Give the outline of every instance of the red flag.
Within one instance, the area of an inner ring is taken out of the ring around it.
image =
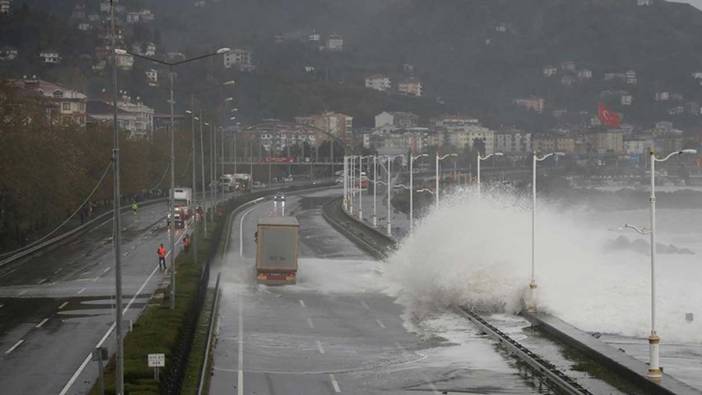
[[[598,115],[599,119],[603,125],[608,126],[606,127],[616,128],[620,127],[621,119],[620,114],[611,111],[606,108],[603,103],[599,103],[598,108]]]

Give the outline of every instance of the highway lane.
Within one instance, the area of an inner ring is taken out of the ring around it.
[[[214,352],[214,366],[210,389],[210,394],[322,394],[345,393],[365,394],[438,393],[457,390],[480,393],[532,393],[537,392],[523,381],[508,358],[496,352],[492,343],[463,321],[460,327],[454,323],[440,322],[433,328],[423,325],[414,328],[403,316],[404,308],[384,293],[380,272],[382,267],[338,233],[320,217],[321,203],[334,194],[339,194],[338,190],[287,196],[286,214],[297,216],[301,226],[301,258],[298,285],[273,288],[255,284],[253,235],[258,217],[282,212],[269,200],[240,212],[233,220],[228,253],[215,268],[222,272],[222,296],[217,326],[217,339]],[[443,337],[450,330],[461,335],[460,339]],[[243,239],[243,256],[238,255],[240,235]]]
[[[114,318],[114,277],[111,235],[111,220],[69,243],[5,268],[0,274],[0,352],[0,387],[3,393],[30,394],[59,393],[111,326]],[[167,275],[153,270],[157,263],[155,251],[161,241],[167,246],[168,234],[164,219],[166,204],[141,207],[135,216],[131,211],[123,214],[123,286],[126,304],[131,301],[130,309],[125,316],[125,320],[136,320],[139,311],[160,283],[167,281]],[[66,394],[86,393],[97,376],[95,363],[88,363]],[[112,346],[113,338],[107,337],[106,345]],[[179,231],[176,236],[181,237],[183,232]]]

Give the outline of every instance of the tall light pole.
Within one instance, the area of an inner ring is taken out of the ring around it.
[[[363,206],[362,202],[363,194],[362,196],[363,188],[363,179],[364,175],[363,168],[363,159],[369,159],[373,156],[359,156],[359,220],[363,221]],[[366,173],[366,181],[368,181],[368,177]]]
[[[347,186],[348,178],[348,157],[344,155],[343,162],[343,172],[344,176],[343,177],[343,205],[344,211],[348,211],[348,190]]]
[[[208,215],[207,198],[207,193],[205,177],[205,168],[204,145],[204,136],[203,127],[202,114],[200,114],[200,119],[199,126],[200,132],[201,174],[201,178],[202,194],[204,214],[203,216],[204,220],[204,231],[205,237],[207,234],[207,219]],[[209,124],[205,121],[204,124],[206,126]]]
[[[350,169],[350,199],[349,212],[351,216],[353,216],[354,210],[355,188],[355,160],[356,156],[350,156],[350,161],[351,165],[349,171]]]
[[[537,162],[543,161],[552,156],[562,156],[566,154],[559,152],[555,152],[549,153],[541,157],[537,156],[536,152],[533,152],[532,159],[533,157],[532,187],[532,221],[531,238],[531,274],[529,288],[530,290],[529,301],[527,305],[528,311],[532,312],[536,311],[535,298],[535,290],[537,287],[535,280],[535,222],[536,200],[536,166]]]
[[[392,237],[392,233],[391,222],[392,222],[391,211],[391,167],[392,159],[389,155],[387,161],[387,232],[388,236]]]
[[[170,162],[171,178],[169,198],[169,212],[171,220],[169,226],[169,249],[170,247],[169,261],[171,278],[170,295],[170,308],[175,310],[176,267],[175,269],[175,211],[174,200],[175,178],[175,156],[174,131],[175,127],[174,114],[174,106],[175,102],[174,93],[174,75],[173,68],[179,65],[214,56],[221,55],[230,51],[229,47],[219,49],[215,52],[175,62],[169,62],[119,49],[114,48],[114,52],[113,56],[117,54],[126,54],[153,62],[168,66],[169,72],[170,94],[169,102],[170,108],[170,137],[171,141],[170,148]]]
[[[436,172],[435,189],[434,198],[435,196],[435,207],[438,211],[439,206],[440,186],[439,182],[440,174],[440,161],[441,161],[449,157],[457,157],[457,154],[453,153],[444,155],[440,157],[437,151],[436,157],[436,161],[435,168]]]
[[[428,154],[422,154],[415,156],[410,154],[410,184],[409,188],[410,196],[410,234],[412,234],[414,221],[413,220],[414,215],[413,210],[413,194],[414,190],[413,181],[413,162],[423,157],[428,157]]]
[[[374,182],[373,199],[373,212],[372,221],[373,227],[377,227],[377,205],[376,201],[377,195],[377,156],[373,155],[373,178]]]
[[[187,110],[186,113],[190,115],[191,119],[191,131],[192,139],[191,143],[192,155],[192,181],[191,183],[192,187],[193,199],[191,203],[191,214],[195,219],[195,203],[197,196],[196,171],[196,142],[195,121],[199,119],[194,113],[194,98],[191,94],[191,110]],[[194,255],[193,255],[195,264],[197,264],[198,255],[197,244],[197,235],[194,231],[192,236]]]
[[[655,236],[656,226],[656,216],[655,177],[655,162],[664,162],[674,156],[685,154],[695,154],[698,152],[693,149],[686,149],[674,152],[661,159],[657,158],[653,149],[650,152],[650,180],[651,184],[650,197],[650,229],[647,231],[628,224],[624,226],[643,234],[649,233],[650,237],[650,257],[651,265],[650,269],[651,281],[651,331],[648,339],[649,345],[649,366],[647,376],[654,381],[660,381],[662,374],[660,367],[659,352],[660,338],[656,332],[656,287],[655,279],[656,240]]]
[[[493,156],[503,156],[503,152],[498,152],[496,153],[490,154],[484,157],[482,157],[478,152],[477,159],[477,188],[478,196],[480,199],[481,193],[481,161],[486,160]]]
[[[115,391],[117,395],[122,395],[124,392],[124,353],[122,327],[122,307],[121,240],[120,201],[121,195],[120,186],[120,167],[119,134],[117,120],[117,91],[118,93],[117,66],[116,31],[115,26],[114,5],[112,0],[110,0],[111,38],[111,59],[113,114],[113,120],[112,124],[113,134],[113,148],[112,152],[113,170],[113,243],[115,270],[115,328],[116,352]]]

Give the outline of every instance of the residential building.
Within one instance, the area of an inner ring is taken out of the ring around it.
[[[592,77],[592,71],[588,69],[582,69],[577,72],[578,79],[584,80],[593,78]]]
[[[626,94],[628,95],[622,95],[620,98],[620,104],[626,106],[630,106],[632,103],[633,99],[632,95],[630,95]]]
[[[502,23],[498,23],[495,27],[495,31],[501,33],[507,32],[508,28],[507,24],[503,22]]]
[[[92,26],[89,22],[81,22],[77,24],[77,29],[83,31],[87,31],[91,30]]]
[[[149,86],[153,87],[158,86],[158,70],[154,69],[150,69],[145,72],[147,83]]]
[[[149,56],[155,56],[156,54],[157,48],[155,43],[151,42],[147,42],[144,46],[144,55]]]
[[[527,98],[515,99],[514,102],[517,106],[540,113],[542,113],[544,109],[545,102],[543,98],[533,96]]]
[[[410,78],[404,81],[403,81],[398,84],[398,91],[403,94],[410,96],[414,96],[418,97],[422,96],[422,83],[418,80],[414,78]]]
[[[313,42],[319,42],[321,39],[320,34],[315,30],[314,29],[312,33],[308,35],[308,41]]]
[[[344,41],[341,35],[335,34],[331,34],[327,39],[327,43],[326,48],[331,51],[342,51],[343,49]]]
[[[629,70],[624,73],[624,80],[626,84],[632,85],[636,85],[638,81],[637,77],[637,73],[633,70]]]
[[[640,155],[648,153],[651,148],[654,147],[654,140],[650,137],[644,137],[638,136],[636,137],[625,137],[623,140],[623,146],[624,152],[628,155]]]
[[[550,66],[550,65],[543,68],[543,74],[545,77],[549,77],[554,76],[558,73],[558,69],[554,66]]]
[[[457,123],[450,126],[445,126],[439,130],[443,136],[439,145],[446,143],[460,149],[468,148],[471,149],[478,149],[481,153],[486,154],[494,153],[495,139],[495,132],[476,123],[467,123],[461,124]]]
[[[57,51],[53,50],[45,50],[40,52],[40,56],[45,64],[57,64],[61,62],[61,58],[59,53]]]
[[[139,97],[132,101],[132,97],[124,96],[117,103],[118,109],[126,112],[135,116],[134,122],[131,128],[127,129],[131,132],[131,137],[151,137],[154,130],[154,118],[155,110],[140,102]]]
[[[10,13],[11,11],[11,5],[12,1],[10,0],[0,0],[0,14],[2,15],[6,15]]]
[[[670,98],[670,93],[666,91],[660,91],[655,93],[655,101],[668,101]]]
[[[67,88],[58,84],[36,79],[24,79],[20,80],[10,80],[11,84],[18,88],[22,94],[40,96],[45,100],[46,113],[52,123],[57,124],[76,124],[84,127],[86,123],[86,105],[87,97],[81,92]]]
[[[520,130],[516,130],[495,131],[495,152],[501,152],[506,155],[524,154],[531,151],[531,134]]]
[[[576,70],[577,65],[576,64],[574,61],[565,61],[560,64],[560,66],[561,70],[575,72]]]
[[[224,54],[223,58],[224,60],[224,68],[230,68],[234,66],[238,66],[239,68],[252,65],[252,56],[250,51],[245,49],[234,49]]]
[[[291,156],[291,148],[296,147],[302,148],[306,144],[312,147],[318,146],[319,140],[318,132],[303,125],[292,125],[284,123],[274,122],[269,122],[250,130],[251,135],[249,137],[259,142],[268,154],[282,154],[285,156]],[[312,152],[303,152],[304,157],[312,157]]]
[[[390,78],[384,75],[380,74],[376,74],[366,77],[365,82],[365,87],[371,89],[379,91],[388,91],[391,87],[391,82]]]
[[[133,66],[134,62],[134,58],[131,54],[125,53],[123,54],[117,54],[115,57],[115,61],[118,68],[125,70],[131,70]]]
[[[140,13],[136,12],[128,12],[127,15],[126,22],[129,24],[136,24],[140,22]]]
[[[412,128],[417,127],[419,118],[418,116],[412,113],[406,112],[383,112],[376,115],[375,118],[375,127],[378,128],[384,126],[391,126],[399,129],[402,128]]]
[[[140,22],[144,23],[151,22],[155,19],[155,16],[150,9],[143,9],[139,11],[139,18]]]
[[[114,108],[111,103],[98,100],[91,100],[87,102],[88,124],[95,125],[112,125],[113,120]],[[127,130],[131,132],[134,130],[137,118],[136,114],[133,114],[118,108],[117,113],[117,124],[119,129]]]
[[[571,75],[565,75],[561,78],[560,82],[562,85],[567,86],[571,86],[576,82],[576,78]]]
[[[639,6],[650,6],[653,4],[653,0],[636,0],[636,5]]]
[[[624,153],[624,134],[623,130],[611,129],[610,130],[590,132],[582,135],[583,144],[582,149],[583,153],[592,154],[605,154],[607,153],[620,154]]]
[[[345,114],[333,112],[325,112],[325,113],[302,117],[296,117],[295,119],[296,123],[313,127],[319,130],[324,135],[320,135],[320,141],[330,139],[329,135],[334,136],[344,141],[350,141],[352,136],[351,134],[353,121],[353,117]]]
[[[568,154],[576,152],[576,141],[574,137],[566,134],[558,133],[549,133],[536,135],[532,138],[532,148],[534,152],[542,154],[552,152],[562,152]]]
[[[18,54],[18,50],[16,48],[7,46],[0,49],[0,61],[11,61],[17,58]]]

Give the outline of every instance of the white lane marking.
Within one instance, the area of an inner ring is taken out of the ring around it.
[[[59,268],[52,273],[57,274],[63,270],[63,268]]]
[[[0,304],[0,308],[4,307],[4,304]]]
[[[48,280],[48,278],[44,278],[40,280],[39,279],[38,284],[42,284]]]
[[[299,302],[302,307],[306,307],[306,306],[303,300],[299,300]]]
[[[335,374],[329,374],[330,379],[335,392],[338,393],[342,392],[341,391],[338,383],[334,375]]]
[[[46,318],[44,319],[35,326],[37,328],[41,328],[47,321],[48,323],[49,318]]]
[[[82,288],[76,293],[79,295],[83,293],[84,291],[85,293],[86,288],[84,288],[86,287]]]
[[[24,342],[24,339],[20,339],[17,343],[14,344],[11,348],[6,351],[5,352],[6,356],[7,355],[11,353]]]
[[[103,270],[103,274],[109,272],[107,271],[111,270],[111,267],[109,266],[107,267]]]
[[[307,323],[310,328],[313,329],[315,328],[313,323],[311,319],[312,318],[307,318]]]
[[[440,393],[436,387],[429,379],[426,375],[420,372],[418,373],[425,382],[432,390],[434,395],[440,395]],[[398,342],[395,342],[395,346],[404,354],[406,354],[410,352]]]
[[[325,354],[325,351],[320,341],[318,340],[316,340],[316,344],[318,349],[320,353],[321,354]]]
[[[241,293],[239,293],[238,302],[238,366],[237,389],[237,395],[244,395],[244,385],[243,362],[243,347],[244,343],[243,338],[243,323],[242,304],[242,300]]]
[[[92,357],[92,352],[86,356],[81,364],[68,381],[59,394],[60,395],[66,395],[79,376],[83,371],[90,361]],[[156,265],[151,273],[131,299],[123,311],[125,314],[136,299],[141,293],[151,279],[158,270],[158,265]],[[98,343],[97,342],[96,348],[101,346],[107,339],[115,329],[115,323],[113,323]],[[66,305],[69,302],[65,302]]]
[[[378,325],[379,326],[384,329],[387,327],[383,324],[383,322],[378,319],[375,320]]]
[[[370,308],[365,301],[361,300],[360,304],[362,304],[360,305],[366,309],[366,310],[370,310]]]
[[[245,212],[241,217],[240,222],[240,256],[243,256],[243,230],[244,220],[247,215],[251,212],[255,210],[257,207],[253,207]]]
[[[100,278],[100,276],[97,276],[91,280],[94,282],[97,282]]]
[[[20,291],[17,295],[17,297],[20,297],[26,294],[29,291],[27,289]]]
[[[60,310],[61,310],[67,305],[68,305],[69,302],[67,301],[63,302],[58,308]]]

